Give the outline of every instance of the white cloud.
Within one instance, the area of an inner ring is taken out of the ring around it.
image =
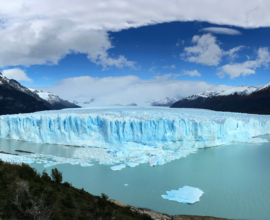
[[[219,72],[216,74],[221,78],[223,78],[226,74],[230,76],[231,79],[241,76],[246,76],[251,74],[255,74],[256,72],[255,73],[256,68],[263,66],[265,66],[267,69],[270,62],[270,55],[268,49],[269,48],[259,48],[258,52],[257,53],[257,58],[254,60],[249,60],[242,63],[238,63],[228,64],[218,68]]]
[[[221,27],[207,27],[209,28],[204,28],[200,30],[203,31],[219,34],[235,35],[239,35],[242,33],[239,31],[234,29]]]
[[[89,59],[93,62],[103,66],[105,69],[110,66],[122,67],[126,66],[130,67],[134,67],[135,63],[122,56],[113,58],[108,54],[108,50],[113,47],[107,33],[110,31],[119,31],[125,29],[153,24],[175,21],[205,21],[221,25],[233,25],[247,28],[264,27],[270,27],[270,14],[267,12],[270,7],[270,1],[266,0],[256,1],[236,0],[228,0],[224,2],[209,0],[192,0],[188,1],[182,0],[170,0],[166,1],[147,0],[149,1],[141,0],[132,1],[124,0],[113,1],[107,0],[100,1],[88,0],[72,0],[68,1],[62,0],[28,0],[23,2],[20,0],[11,0],[13,1],[0,0],[1,10],[0,37],[0,66],[19,65],[47,64],[48,63],[57,64],[62,57],[73,52],[80,53],[86,53]],[[218,54],[216,54],[217,61],[210,60],[210,65],[214,65],[218,60]]]
[[[3,75],[10,79],[14,79],[18,81],[24,81],[31,82],[32,84],[33,80],[29,78],[23,70],[16,68],[12,69],[7,69],[2,71]]]
[[[231,88],[230,86],[209,84],[203,81],[190,81],[176,80],[174,79],[177,74],[167,74],[162,76],[158,76],[151,80],[143,80],[138,77],[133,75],[118,77],[108,77],[102,78],[86,76],[63,79],[55,87],[39,88],[43,90],[52,92],[67,100],[72,101],[77,100],[83,102],[94,98],[96,103],[100,103],[108,105],[118,104],[122,104],[124,105],[132,103],[137,103],[138,105],[142,105],[149,101],[158,100],[168,97],[184,96],[183,97],[202,92],[206,90],[218,90],[226,88]],[[72,88],[72,94],[70,91]]]
[[[196,35],[192,37],[192,42],[196,44],[195,45],[190,47],[185,47],[184,49],[184,53],[180,54],[180,57],[185,60],[189,62],[193,62],[205,65],[212,66],[216,66],[220,64],[222,56],[227,56],[232,60],[238,57],[238,56],[237,52],[243,48],[244,48],[244,46],[240,46],[233,48],[228,51],[223,51],[219,46],[216,41],[216,37],[215,37],[210,34],[205,34],[201,36]]]
[[[223,54],[224,55],[228,55],[231,60],[233,60],[238,57],[237,52],[246,46],[239,46],[234,48],[233,48],[228,51],[224,51]]]
[[[174,65],[170,65],[172,66],[165,65],[167,66],[163,66],[163,68],[168,69],[175,69],[177,67]]]
[[[183,73],[183,75],[188,75],[192,77],[195,76],[201,77],[201,75],[197,70],[189,71],[184,70]]]
[[[196,35],[192,37],[192,42],[196,44],[195,46],[187,47],[184,48],[184,53],[180,55],[188,61],[202,64],[212,66],[216,66],[220,63],[222,55],[222,51],[219,46],[216,42],[216,38],[210,34],[205,34],[201,36]]]

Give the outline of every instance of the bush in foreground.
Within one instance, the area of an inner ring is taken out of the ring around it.
[[[21,164],[21,165],[6,163],[0,160],[0,217],[4,220],[11,219],[15,220],[18,219],[49,220],[57,220],[64,219],[62,220],[76,219],[80,220],[89,219],[100,219],[104,220],[115,219],[123,219],[127,220],[132,219],[152,219],[147,215],[142,215],[127,208],[121,207],[107,200],[108,196],[102,193],[101,197],[92,195],[82,190],[76,189],[70,184],[66,182],[62,184],[62,173],[55,169],[52,172],[52,179],[44,170],[41,175],[37,171],[26,164]]]

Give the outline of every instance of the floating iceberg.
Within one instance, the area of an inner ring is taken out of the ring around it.
[[[135,167],[139,165],[139,163],[131,162],[126,162],[125,164],[130,167]]]
[[[121,164],[119,165],[118,165],[111,167],[111,170],[116,171],[120,170],[126,167],[126,165],[125,164]]]
[[[193,203],[197,202],[202,195],[203,193],[203,191],[197,188],[186,186],[182,187],[177,190],[166,191],[167,195],[163,195],[161,196],[165,199],[176,201],[180,203]]]
[[[184,157],[200,148],[229,144],[233,142],[251,142],[263,143],[265,140],[253,137],[270,133],[270,116],[210,111],[211,110],[187,109],[151,108],[108,108],[96,109],[70,109],[55,111],[47,111],[28,114],[6,115],[0,117],[0,138],[5,138],[38,143],[58,144],[62,145],[83,146],[75,150],[73,157],[68,161],[72,164],[90,165],[91,160],[97,160],[102,164],[125,164],[130,167],[134,167],[137,163],[149,163],[150,166],[161,165],[173,160]],[[55,165],[60,163],[64,163],[64,159],[58,159],[53,162],[48,163],[47,166]],[[29,155],[28,158],[32,158],[29,163],[34,159]]]

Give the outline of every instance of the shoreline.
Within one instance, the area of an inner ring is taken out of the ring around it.
[[[231,220],[227,218],[223,218],[208,216],[189,215],[177,215],[171,216],[163,213],[157,212],[154,211],[146,208],[140,208],[133,206],[125,204],[117,200],[109,199],[108,200],[108,201],[112,202],[119,206],[124,207],[130,207],[130,210],[134,212],[139,212],[137,213],[149,215],[152,219],[157,220]]]

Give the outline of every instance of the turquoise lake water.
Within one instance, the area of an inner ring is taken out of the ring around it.
[[[126,168],[116,172],[110,171],[110,166],[100,165],[96,162],[93,162],[94,166],[84,167],[78,165],[64,164],[48,167],[46,170],[49,174],[53,168],[57,167],[63,174],[64,181],[71,182],[74,187],[81,188],[95,195],[99,195],[103,193],[107,194],[111,199],[115,199],[127,204],[147,208],[172,215],[179,214],[206,215],[236,219],[269,219],[270,213],[270,143],[252,144],[235,143],[235,144],[202,149],[186,157],[173,161],[161,166],[150,167],[149,164],[141,164],[134,168]],[[38,144],[9,140],[0,139],[0,150],[8,152],[15,153],[15,149],[26,150],[36,153],[40,153],[70,158],[76,149],[76,147],[70,147],[54,145]],[[166,194],[166,191],[175,190],[186,185],[201,189],[204,193],[199,202],[192,204],[183,204],[164,199],[160,196]],[[42,172],[44,164],[32,163],[31,166]],[[270,136],[260,136],[270,141]]]

